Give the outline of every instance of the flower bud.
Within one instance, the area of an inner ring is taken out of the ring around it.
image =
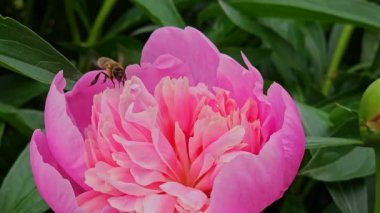
[[[360,129],[363,138],[366,144],[372,146],[380,146],[380,79],[378,79],[370,85],[363,94],[359,109]]]

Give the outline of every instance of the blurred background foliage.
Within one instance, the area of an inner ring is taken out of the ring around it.
[[[0,0],[0,184],[0,208],[4,212],[42,212],[48,209],[36,191],[30,172],[27,147],[33,128],[43,128],[43,116],[44,102],[51,79],[60,69],[64,69],[69,89],[82,73],[95,68],[94,62],[101,56],[117,59],[126,65],[139,62],[142,47],[152,31],[161,26],[193,26],[206,34],[221,51],[242,62],[240,52],[244,52],[254,65],[259,68],[268,85],[273,81],[281,83],[297,101],[302,117],[307,137],[307,151],[298,177],[282,199],[268,208],[263,212],[373,212],[375,160],[373,150],[362,146],[359,132],[357,111],[360,98],[366,87],[380,76],[380,1],[348,0],[234,0],[209,1],[205,0],[138,0],[128,1],[106,0],[64,0],[60,1],[46,0]]]

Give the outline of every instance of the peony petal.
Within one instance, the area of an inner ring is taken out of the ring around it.
[[[268,98],[273,108],[273,116],[278,119],[280,111],[284,113],[283,119],[277,121],[278,123],[282,121],[281,126],[282,137],[284,153],[287,169],[284,171],[286,172],[285,177],[285,184],[288,185],[292,182],[297,173],[304,154],[305,146],[305,139],[304,130],[301,122],[301,118],[295,103],[290,96],[279,84],[275,83],[270,86],[268,90]],[[285,109],[277,109],[282,106]]]
[[[183,207],[184,207],[191,212],[197,212],[202,209],[203,206],[208,202],[208,198],[204,192],[200,191],[200,190],[189,187],[187,187],[179,183],[175,182],[167,182],[161,185],[160,186],[160,187],[163,191],[172,196],[177,198]]]
[[[166,170],[165,164],[162,162],[160,157],[157,153],[153,145],[154,144],[144,142],[128,141],[121,137],[117,135],[113,135],[113,136],[115,140],[123,145],[131,160],[136,164],[142,167],[143,168],[151,170],[157,170],[163,172],[167,171]]]
[[[40,194],[44,199],[49,206],[56,212],[80,212],[79,208],[76,202],[75,195],[73,188],[68,180],[63,178],[61,174],[51,165],[46,161],[52,161],[51,156],[49,156],[45,159],[44,153],[48,150],[46,138],[40,130],[36,130],[33,135],[31,140],[30,147],[30,159],[32,171],[37,188]]]
[[[159,56],[168,54],[176,57],[190,68],[190,72],[195,84],[202,82],[211,87],[215,85],[216,81],[216,72],[219,61],[219,52],[212,42],[197,30],[191,27],[187,27],[184,29],[180,29],[173,27],[163,27],[153,32],[142,51],[141,63],[154,63]]]
[[[85,183],[93,189],[98,192],[111,195],[121,195],[122,193],[115,188],[111,183],[110,176],[109,172],[113,167],[104,162],[100,161],[98,162],[97,162],[94,168],[92,168],[88,169],[85,173]]]
[[[236,126],[230,130],[222,135],[216,140],[212,143],[196,158],[191,167],[190,172],[190,176],[194,181],[196,178],[201,176],[210,169],[216,160],[218,158],[224,153],[229,150],[241,144],[245,131],[242,126]]]
[[[101,77],[97,83],[91,86],[91,82],[99,72],[103,70],[97,70],[95,71],[90,71],[85,74],[77,81],[72,90],[66,93],[66,97],[68,109],[71,114],[73,121],[78,128],[82,135],[84,134],[84,129],[90,125],[91,117],[91,108],[93,104],[93,96],[103,91],[108,87],[112,87],[112,84],[110,80],[107,80],[103,85]]]
[[[180,169],[180,165],[177,161],[177,157],[175,152],[174,152],[173,148],[170,143],[167,139],[158,128],[153,128],[152,131],[152,143],[156,151],[156,152],[162,161],[172,173],[172,176],[175,176],[178,180],[180,175],[179,173]]]
[[[163,195],[153,194],[145,197],[143,201],[143,205],[144,213],[169,213],[174,212],[175,205],[177,200],[173,197],[168,195]]]
[[[223,88],[230,92],[231,96],[236,100],[237,104],[241,107],[250,96],[251,98],[254,94],[254,88],[256,83],[260,83],[260,79],[255,78],[254,72],[247,70],[238,63],[233,59],[227,55],[221,54],[220,57],[220,63],[218,69],[217,77],[218,81],[217,86]]]
[[[137,65],[131,65],[127,67],[126,72],[128,78],[135,76],[139,77],[144,83],[148,90],[152,93],[154,92],[154,88],[163,77],[168,76],[172,78],[178,78],[182,76],[185,76],[189,78],[192,83],[192,78],[189,66],[185,64],[180,60],[172,55],[167,54],[165,55],[161,55],[157,57],[154,62],[150,63],[143,63],[141,66]]]
[[[137,197],[128,195],[123,195],[125,196],[113,197],[108,199],[108,201],[112,207],[116,208],[117,209],[121,212],[132,212],[135,210],[135,206],[136,200],[140,199],[138,198]]]
[[[135,167],[130,169],[130,172],[136,182],[137,183],[143,186],[147,186],[153,183],[167,181],[167,178],[161,173],[157,171],[144,169],[140,167]]]
[[[96,213],[113,213],[117,212],[116,209],[112,208],[107,201],[110,196],[94,191],[88,191],[84,193],[83,193],[77,197],[77,201],[83,211],[87,213],[87,212]]]
[[[259,212],[282,196],[296,175],[304,153],[305,141],[299,115],[294,103],[285,90],[277,84],[273,84],[268,91],[268,98],[271,104],[274,119],[271,120],[273,126],[279,129],[271,135],[269,141],[265,144],[258,155],[248,154],[238,156],[224,166],[216,177],[214,183],[214,187],[211,195],[210,212],[229,212],[233,211],[242,212]]]
[[[86,167],[84,156],[84,144],[82,136],[79,130],[74,124],[67,111],[67,104],[63,90],[66,83],[61,70],[53,80],[47,98],[45,108],[45,118],[46,136],[49,148],[52,154],[63,169],[68,174],[81,186],[86,189],[87,187],[84,182],[84,174]]]
[[[237,156],[230,162],[226,164],[215,178],[213,188],[210,199],[210,212],[226,213],[231,212],[260,212],[274,201],[280,198],[286,189],[284,186],[284,168],[286,165],[283,160],[281,145],[276,144],[279,142],[281,143],[280,135],[279,133],[275,140],[267,143],[258,156],[248,153]]]

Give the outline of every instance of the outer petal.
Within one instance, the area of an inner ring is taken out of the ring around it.
[[[161,55],[169,54],[174,56],[181,60],[182,62],[190,67],[190,71],[195,83],[203,82],[207,85],[214,86],[216,82],[216,72],[219,61],[219,53],[216,47],[200,32],[192,27],[188,27],[183,30],[175,27],[163,27],[153,32],[142,51],[141,63],[152,63]]]
[[[86,169],[86,165],[84,159],[84,144],[82,136],[77,127],[73,123],[67,112],[67,105],[63,89],[66,83],[61,70],[55,77],[51,85],[47,98],[45,108],[45,120],[46,136],[49,148],[52,154],[60,166],[74,180],[83,188],[87,188],[84,182],[84,173]]]
[[[220,57],[220,63],[218,68],[217,77],[218,83],[217,81],[217,86],[225,89],[231,92],[231,96],[236,100],[239,106],[242,106],[248,98],[254,96],[254,88],[259,85],[262,89],[263,82],[260,74],[257,70],[252,67],[252,70],[248,70],[243,67],[233,59],[227,55],[221,54]]]
[[[91,71],[83,75],[76,83],[72,90],[72,91],[66,93],[67,107],[68,105],[69,112],[73,121],[78,128],[82,135],[84,134],[84,129],[90,124],[91,118],[91,107],[93,103],[93,96],[101,92],[112,85],[111,81],[107,81],[103,85],[101,77],[97,84],[90,86],[91,82],[95,77],[101,70],[97,70],[95,71]]]
[[[30,147],[30,159],[32,171],[37,188],[39,192],[44,199],[51,208],[56,212],[80,212],[80,211],[76,202],[74,191],[69,181],[63,178],[61,174],[49,163],[53,163],[50,154],[48,150],[46,139],[42,132],[40,130],[36,130],[33,135],[31,140]]]
[[[269,140],[263,147],[258,156],[248,153],[244,155],[240,155],[225,165],[215,179],[211,199],[210,208],[211,212],[259,212],[276,200],[280,198],[288,187],[296,174],[303,156],[305,143],[302,127],[298,113],[294,103],[288,94],[278,85],[274,83],[269,90],[268,98],[274,108],[271,116],[281,118],[276,120],[272,120],[274,126],[279,126],[278,131],[271,135]]]
[[[280,130],[282,133],[282,137],[284,153],[285,160],[287,169],[285,171],[285,184],[288,185],[292,182],[298,171],[300,164],[302,160],[305,148],[305,139],[304,130],[302,126],[301,119],[297,108],[294,102],[288,93],[278,84],[274,82],[268,90],[268,98],[271,103],[272,107],[273,117],[282,120],[277,120],[276,125],[279,125]],[[276,116],[281,113],[284,113],[284,117],[280,116]]]

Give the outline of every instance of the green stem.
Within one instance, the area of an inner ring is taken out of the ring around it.
[[[71,34],[72,34],[73,41],[78,44],[79,42],[80,44],[80,34],[77,25],[75,21],[73,5],[72,4],[72,0],[65,0],[65,8],[66,16],[68,20],[69,25]]]
[[[348,45],[348,42],[352,34],[354,27],[350,25],[345,25],[338,41],[338,43],[327,71],[326,79],[325,80],[322,89],[322,93],[326,96],[329,94],[333,81],[336,77],[338,69],[338,67],[340,63],[344,53]]]
[[[375,149],[376,168],[376,179],[375,196],[375,213],[379,213],[380,211],[380,148],[378,147],[373,148]]]
[[[108,16],[109,13],[115,4],[116,2],[116,0],[105,0],[101,8],[99,13],[96,18],[89,35],[86,46],[93,46],[96,42],[101,32],[103,24]]]

